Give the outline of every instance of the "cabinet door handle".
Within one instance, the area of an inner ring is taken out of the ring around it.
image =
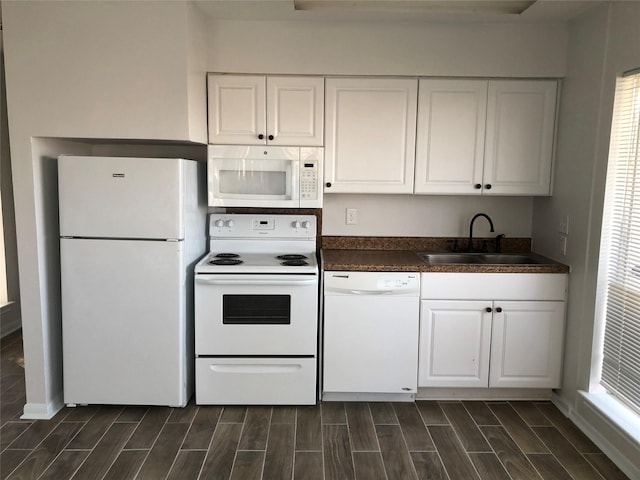
[[[500,313],[504,310],[500,307],[497,307],[496,310],[497,313]]]
[[[492,185],[490,184],[486,184],[485,186],[485,190],[486,189],[488,190],[492,188]]]
[[[264,135],[263,134],[259,134],[258,137],[260,140],[264,139]]]
[[[488,313],[492,312],[492,308],[491,307],[487,307],[486,306],[485,311]]]
[[[331,182],[328,182],[324,185],[328,188],[332,186]]]
[[[474,187],[476,189],[481,189],[482,187],[482,185],[478,183],[479,184],[475,184]]]
[[[268,140],[272,140],[274,139],[274,135],[269,135],[268,138]]]

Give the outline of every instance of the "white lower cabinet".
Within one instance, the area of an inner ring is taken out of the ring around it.
[[[474,301],[452,301],[422,300],[421,305],[420,338],[419,346],[420,358],[418,386],[459,387],[486,387],[489,375],[489,362],[491,327],[491,314],[485,311],[492,302]]]
[[[507,388],[560,388],[564,325],[564,302],[556,301],[537,301],[533,302],[521,301],[500,301],[495,303],[492,326],[489,386]]]
[[[421,302],[418,387],[535,388],[560,388],[565,314],[566,274],[511,274],[423,273],[421,280]]]

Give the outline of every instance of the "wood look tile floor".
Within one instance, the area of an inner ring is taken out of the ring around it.
[[[19,419],[25,402],[24,376],[21,337],[19,332],[4,338],[1,345],[0,475],[1,479],[115,479],[185,480],[196,479],[268,480],[285,479],[387,480],[428,479],[470,480],[477,479],[614,480],[627,478],[610,460],[549,402],[418,401],[414,404],[394,403],[327,403],[306,407],[229,407],[189,405],[184,409],[99,406],[65,408],[49,421],[27,421]]]

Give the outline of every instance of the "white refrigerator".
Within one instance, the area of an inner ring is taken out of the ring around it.
[[[206,181],[203,163],[185,159],[64,156],[58,158],[59,212],[61,275],[64,402],[69,405],[88,404],[151,405],[185,406],[192,394],[194,380],[193,351],[193,267],[206,250]]]

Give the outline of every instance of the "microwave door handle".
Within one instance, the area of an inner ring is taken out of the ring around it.
[[[287,168],[292,182],[289,182],[289,186],[291,189],[290,195],[292,200],[299,200],[300,196],[300,166],[300,160],[291,160],[288,164]]]
[[[221,279],[201,278],[196,276],[196,283],[210,285],[230,285],[253,286],[267,285],[270,286],[300,286],[316,284],[317,280],[315,277],[307,279],[293,280],[295,279]]]

